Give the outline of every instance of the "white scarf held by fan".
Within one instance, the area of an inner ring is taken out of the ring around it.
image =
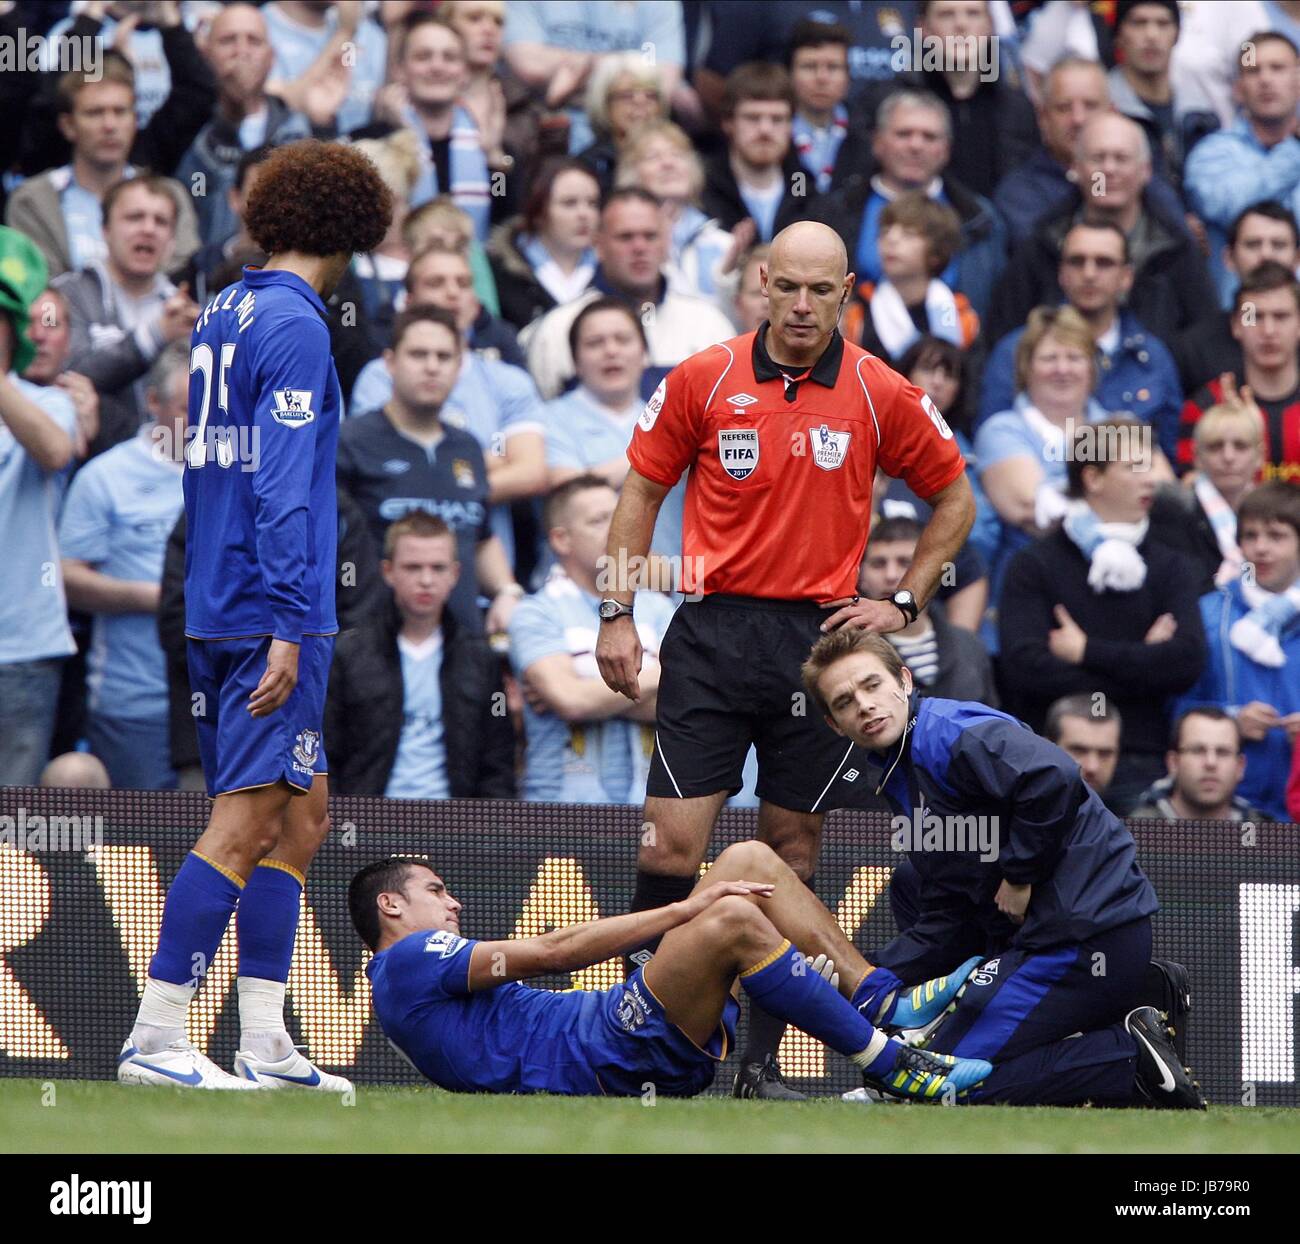
[[[886,352],[891,358],[898,359],[921,336],[897,288],[887,280],[882,280],[873,290],[869,306],[873,326]],[[927,286],[925,301],[927,320],[931,334],[958,346],[962,345],[961,332],[954,294],[942,281],[933,278]]]
[[[1258,663],[1270,668],[1281,668],[1287,663],[1280,639],[1283,630],[1300,612],[1300,581],[1282,592],[1272,593],[1260,587],[1250,579],[1243,578],[1241,582],[1242,594],[1251,612],[1234,622],[1229,631],[1229,640],[1233,646]]]
[[[1077,500],[1069,504],[1063,523],[1064,532],[1090,560],[1088,583],[1095,593],[1110,590],[1124,592],[1133,591],[1141,587],[1146,578],[1147,566],[1137,549],[1147,535],[1149,520],[1145,518],[1135,523],[1103,522],[1085,501]]]

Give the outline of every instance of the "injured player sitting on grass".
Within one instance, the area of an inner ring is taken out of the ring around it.
[[[903,1099],[955,1103],[992,1071],[989,1062],[911,1050],[889,1031],[927,1025],[949,1006],[965,978],[962,970],[909,992],[878,993],[879,975],[849,942],[829,911],[769,847],[752,840],[726,848],[687,898],[664,907],[601,919],[520,940],[480,941],[461,936],[459,903],[430,864],[418,858],[392,857],[369,864],[351,880],[348,903],[356,931],[375,955],[367,966],[376,1014],[389,1042],[422,1074],[446,1090],[627,1096],[692,1096],[708,1088],[733,1042],[740,987],[768,1011],[813,1036],[861,1067],[865,1085]],[[555,991],[523,985],[522,980],[578,970],[607,960],[648,937],[662,936],[662,947],[650,962],[608,991]]]

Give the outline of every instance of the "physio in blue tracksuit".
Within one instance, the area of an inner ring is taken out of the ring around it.
[[[884,636],[843,628],[819,640],[804,668],[806,688],[834,728],[869,751],[870,784],[893,808],[893,846],[907,854],[915,883],[909,924],[894,941],[874,955],[881,993],[951,970],[974,954],[982,956],[955,1008],[930,1036],[927,1049],[990,1060],[995,1072],[970,1096],[973,1103],[1126,1105],[1150,1099],[1143,1085],[1153,1067],[1138,1042],[1158,1037],[1125,1021],[1142,1004],[1151,950],[1151,916],[1159,907],[1154,890],[1137,863],[1134,839],[1083,780],[1069,755],[1008,715],[977,703],[916,697],[909,672]],[[1177,1064],[1171,1048],[1162,1048],[1160,1062]]]

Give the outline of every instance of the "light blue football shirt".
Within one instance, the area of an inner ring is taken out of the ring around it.
[[[638,399],[620,416],[602,406],[584,386],[579,387],[543,404],[548,467],[569,468],[586,471],[626,451],[644,403]],[[680,561],[682,554],[682,524],[687,472],[682,477],[665,498],[658,515],[651,543],[651,551]]]
[[[403,681],[403,721],[397,754],[385,791],[385,798],[443,799],[451,797],[447,771],[442,692],[440,682],[444,649],[442,633],[439,629],[423,644],[415,644],[399,635],[398,639]]]
[[[349,90],[336,118],[338,133],[343,134],[366,125],[370,119],[374,94],[384,84],[387,55],[387,38],[381,27],[368,17],[362,17],[355,36]],[[267,4],[260,10],[267,24],[270,43],[275,53],[271,76],[274,81],[289,82],[301,78],[315,61],[337,29],[338,16],[333,7],[327,12],[325,24],[319,29],[309,28],[287,18],[276,6]]]
[[[70,177],[68,184],[60,193],[60,207],[69,244],[70,270],[77,271],[101,262],[106,258],[107,250],[102,228],[103,214],[101,202],[95,195],[81,186],[74,177]]]
[[[11,663],[71,655],[75,648],[68,622],[56,529],[57,516],[67,472],[46,472],[36,464],[0,417],[0,539],[4,547],[4,589],[0,594],[0,663]],[[10,373],[10,379],[28,399],[36,403],[70,436],[76,436],[76,417],[70,397],[59,388],[38,386]]]
[[[586,803],[642,803],[654,744],[654,725],[615,717],[598,721],[566,723],[553,713],[537,713],[525,702],[524,712],[526,743],[523,799],[534,801]],[[519,677],[535,662],[555,654],[568,654],[579,677],[600,679],[594,655],[599,625],[598,596],[585,592],[557,566],[539,591],[521,600],[512,616],[509,629],[512,665]],[[674,609],[667,597],[654,592],[640,592],[634,605],[637,628],[645,653],[656,658]]]
[[[153,448],[150,423],[135,436],[91,460],[71,481],[59,526],[60,551],[63,557],[85,561],[107,576],[118,580],[161,582],[165,548],[183,506],[183,467]],[[146,613],[96,614],[87,662],[88,705],[92,712],[123,720],[155,720],[168,714],[168,681],[155,613]]]

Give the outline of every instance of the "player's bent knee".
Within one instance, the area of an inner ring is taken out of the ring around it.
[[[281,826],[278,820],[271,822],[257,822],[237,824],[227,822],[210,825],[200,842],[200,851],[217,857],[244,860],[253,865],[275,849],[280,837]]]
[[[726,862],[729,871],[735,871],[739,879],[759,882],[775,880],[782,869],[780,857],[767,845],[755,839],[728,846],[720,855],[714,866]]]
[[[747,938],[756,932],[766,929],[771,924],[753,899],[740,895],[727,895],[715,901],[705,914],[721,935],[731,941],[739,941]]]

